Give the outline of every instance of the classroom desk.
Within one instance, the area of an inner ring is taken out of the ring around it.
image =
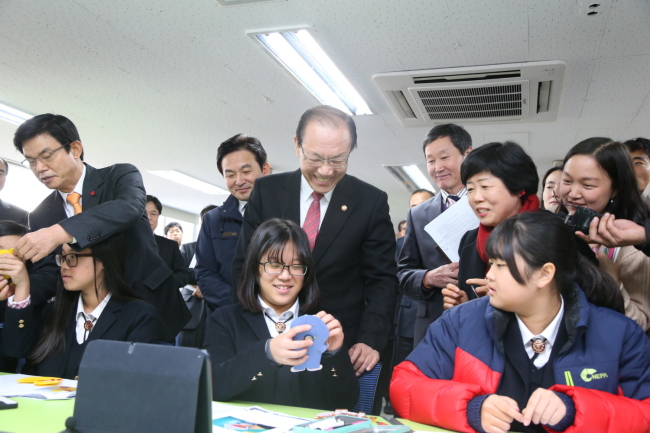
[[[65,429],[65,420],[72,415],[74,407],[74,399],[68,400],[52,400],[48,401],[23,398],[14,398],[18,403],[18,409],[0,410],[0,431],[14,433],[59,433]],[[230,404],[244,407],[256,405],[264,408],[273,411],[306,418],[313,418],[324,410],[318,410],[276,405],[244,402],[226,402]],[[414,430],[434,432],[449,432],[451,431],[400,419],[404,424],[408,425]]]

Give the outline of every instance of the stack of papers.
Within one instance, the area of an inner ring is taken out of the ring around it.
[[[301,418],[266,410],[260,407],[254,406],[245,408],[214,402],[212,404],[213,433],[232,433],[236,432],[243,433],[280,433],[292,430],[294,426],[307,422],[309,419]]]

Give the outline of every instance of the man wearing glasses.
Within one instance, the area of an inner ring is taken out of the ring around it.
[[[125,279],[134,291],[157,309],[162,321],[161,341],[171,342],[189,319],[190,315],[180,294],[174,285],[171,271],[160,258],[145,210],[146,195],[140,172],[131,164],[118,164],[98,170],[83,162],[84,150],[75,125],[63,115],[44,114],[25,121],[17,130],[14,137],[14,145],[25,157],[24,163],[45,186],[54,191],[30,214],[30,233],[21,238],[16,247],[17,255],[35,263],[32,272],[32,303],[36,304],[53,296],[58,272],[53,255],[61,252],[61,245],[68,242],[75,251],[84,250],[118,232],[123,232],[126,239]],[[7,283],[0,280],[0,289]]]
[[[373,368],[379,359],[379,353],[386,347],[390,334],[397,293],[398,282],[396,277],[395,242],[386,193],[346,173],[349,155],[356,146],[356,126],[350,116],[335,108],[327,106],[317,106],[305,112],[300,119],[294,139],[296,154],[300,162],[300,170],[278,174],[257,179],[244,216],[243,233],[238,244],[233,267],[233,279],[236,284],[252,234],[261,223],[271,218],[289,219],[299,224],[307,233],[312,249],[321,296],[321,308],[333,314],[342,324],[351,359],[358,375]]]

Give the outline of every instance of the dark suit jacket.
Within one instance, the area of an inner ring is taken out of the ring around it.
[[[78,241],[71,246],[78,251],[88,248],[112,235],[120,232],[124,233],[126,244],[125,280],[138,295],[157,309],[162,321],[161,340],[171,341],[191,317],[172,278],[172,271],[159,256],[153,233],[144,209],[146,197],[141,175],[137,168],[130,164],[118,164],[100,169],[96,169],[86,164],[86,173],[83,187],[82,201],[83,213],[67,218],[62,197],[58,191],[53,191],[30,215],[30,229],[35,230],[48,227],[58,223]],[[60,247],[46,258],[36,263],[30,276],[32,284],[32,293],[52,291],[56,285],[42,281],[37,273],[53,273],[58,278],[59,269],[54,262],[54,254],[60,251]]]
[[[398,262],[398,275],[401,293],[407,297],[417,300],[418,304],[414,328],[414,347],[420,342],[426,333],[427,327],[443,313],[443,299],[440,287],[430,290],[423,287],[422,281],[427,271],[435,269],[448,263],[446,259],[436,248],[437,244],[433,239],[424,229],[426,225],[440,215],[442,211],[442,193],[409,210],[407,217],[407,228]],[[403,302],[410,302],[409,298],[403,298]]]
[[[271,338],[262,312],[252,313],[244,309],[240,303],[217,309],[208,320],[205,343],[205,347],[209,352],[212,364],[213,398],[218,401],[239,400],[330,410],[341,408],[352,408],[357,402],[359,395],[359,386],[346,347],[342,346],[335,355],[329,356],[323,355],[321,359],[322,370],[314,372],[307,371],[292,373],[289,366],[279,366],[268,359],[265,350],[266,341]]]
[[[189,242],[191,243],[186,243],[181,246],[180,251],[182,256],[185,261],[186,266],[189,268],[196,251],[196,242]]]
[[[234,300],[234,293],[232,277],[232,266],[242,226],[242,216],[239,210],[239,201],[231,194],[222,205],[205,214],[197,242],[195,275],[205,300],[209,305],[213,309],[232,304]]]
[[[180,249],[181,254],[185,262],[185,266],[190,270],[190,279],[188,284],[192,285],[196,285],[198,284],[195,276],[194,269],[190,267],[191,264],[196,252],[196,248],[197,242],[191,242],[182,245]]]
[[[139,300],[123,302],[111,297],[88,337],[88,341],[101,339],[108,340],[150,343],[157,343],[160,331],[160,319],[155,309],[151,305]],[[41,321],[35,320],[35,309],[31,305],[23,309],[17,309],[7,308],[3,335],[5,348],[8,355],[18,358],[26,357],[31,353],[42,333]],[[64,350],[50,356],[36,366],[37,374],[44,376],[63,377],[72,343],[76,340],[76,301],[70,315],[66,329],[65,337],[66,345]],[[54,303],[49,303],[45,309],[44,313],[44,320],[46,324]],[[72,369],[78,370],[78,365]]]
[[[186,266],[184,258],[182,255],[177,242],[158,235],[154,235],[159,255],[167,266],[173,271],[173,279],[177,288],[182,288],[189,284],[193,281],[193,276],[191,270]]]
[[[469,231],[462,237],[459,247],[459,270],[458,287],[462,290],[466,292],[469,300],[477,298],[471,286],[466,283],[467,279],[480,278],[485,278],[487,268],[487,264],[481,259],[476,246],[476,242],[479,228]]]
[[[348,348],[357,343],[364,343],[381,352],[386,345],[391,334],[398,282],[396,277],[395,252],[395,240],[387,202],[386,193],[350,175],[345,175],[339,182],[334,190],[313,251],[315,274],[321,293],[321,308],[337,317],[342,324]],[[243,235],[238,244],[233,267],[235,287],[252,234],[261,223],[272,218],[281,218],[300,223],[300,201],[301,171],[271,175],[257,179],[244,216]]]
[[[19,224],[28,226],[28,212],[16,206],[10,204],[4,201],[0,200],[0,220],[4,221],[5,220],[13,221]]]

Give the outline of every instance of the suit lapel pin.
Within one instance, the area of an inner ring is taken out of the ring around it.
[[[91,191],[90,194],[91,196],[95,196],[96,192],[95,194],[95,191]]]
[[[348,207],[345,205],[344,204],[341,208],[342,211],[347,211]]]

